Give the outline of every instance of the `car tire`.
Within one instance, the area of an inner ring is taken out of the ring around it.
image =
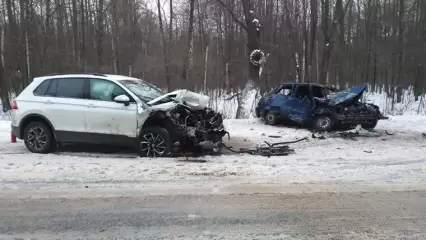
[[[265,116],[264,120],[267,125],[275,125],[277,123],[278,117],[277,113],[272,111],[268,111],[265,115]]]
[[[313,127],[314,130],[318,132],[324,132],[332,130],[334,126],[334,120],[332,116],[328,115],[322,115],[315,117],[312,123]]]
[[[376,119],[377,120],[370,121],[366,123],[361,124],[361,127],[367,130],[369,130],[373,129],[377,126],[378,120]]]
[[[142,130],[139,138],[137,147],[139,156],[142,157],[166,157],[171,154],[173,142],[170,134],[165,128],[159,127],[149,127]]]
[[[56,149],[56,142],[52,130],[49,126],[42,122],[31,122],[25,127],[24,132],[23,139],[26,147],[30,152],[44,154],[52,152]]]

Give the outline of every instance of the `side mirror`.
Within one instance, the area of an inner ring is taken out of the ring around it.
[[[128,106],[130,102],[130,100],[128,96],[124,95],[120,95],[116,97],[115,96],[114,100],[116,103],[120,103],[126,105],[124,106]]]

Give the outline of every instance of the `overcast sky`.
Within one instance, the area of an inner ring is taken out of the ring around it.
[[[160,0],[160,2],[162,6],[164,12],[167,18],[169,17],[169,0]],[[157,5],[157,0],[146,0],[147,3],[149,8],[153,10],[152,11],[156,13],[158,12]],[[180,1],[173,0],[173,3],[176,7],[176,5],[180,4]]]

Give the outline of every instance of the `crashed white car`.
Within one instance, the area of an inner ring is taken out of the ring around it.
[[[178,90],[167,94],[151,84],[142,80],[126,76],[97,74],[68,74],[37,77],[16,97],[12,104],[12,121],[11,126],[13,134],[18,138],[23,140],[29,151],[36,153],[48,153],[54,151],[60,143],[85,143],[127,146],[131,145],[135,147],[141,156],[155,157],[168,156],[176,149],[184,149],[206,141],[213,142],[213,150],[220,151],[222,137],[228,133],[224,130],[222,115],[207,107],[209,97],[186,90]]]

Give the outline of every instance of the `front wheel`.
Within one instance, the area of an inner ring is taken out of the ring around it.
[[[268,125],[275,125],[277,123],[278,117],[277,113],[272,111],[268,111],[265,116],[265,123]]]
[[[316,131],[321,132],[328,131],[332,130],[332,129],[334,125],[334,120],[331,116],[327,115],[321,115],[323,116],[318,116],[314,118],[313,123],[313,129]]]
[[[148,127],[150,128],[143,129],[140,135],[138,142],[138,150],[139,156],[144,157],[165,157],[171,155],[172,146],[173,142],[171,136],[167,130],[161,127]]]
[[[378,122],[377,118],[376,120],[373,120],[366,123],[361,124],[361,127],[367,130],[370,130],[375,128]]]

